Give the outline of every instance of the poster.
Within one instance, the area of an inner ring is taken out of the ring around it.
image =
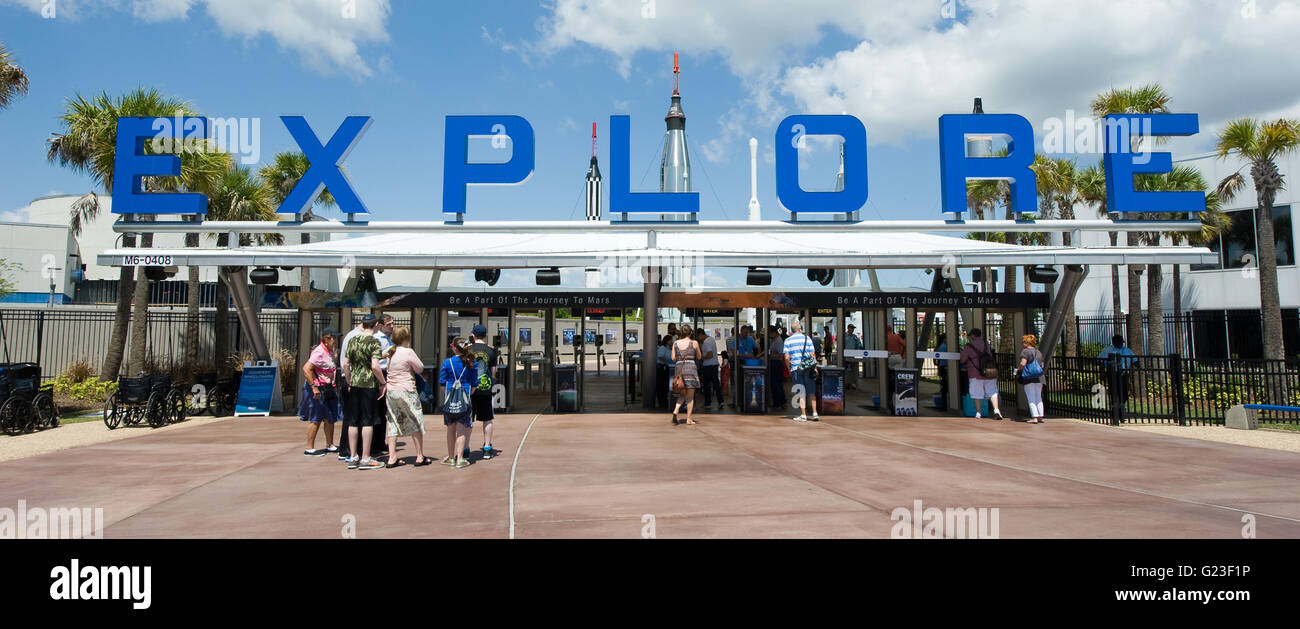
[[[820,407],[821,413],[829,415],[844,415],[844,370],[836,368],[822,368],[823,377],[821,386]]]
[[[281,393],[279,365],[277,361],[260,361],[256,365],[246,362],[242,371],[235,412],[235,416],[269,416],[271,412],[283,412],[283,402]]]
[[[584,333],[584,340],[585,344],[592,345],[596,344],[598,332],[595,330],[585,330]]]
[[[913,416],[917,415],[917,389],[918,369],[896,369],[891,371],[892,381],[892,402],[894,415]]]
[[[638,331],[627,331],[625,334],[625,345],[631,345],[638,343]]]
[[[520,341],[522,345],[528,346],[532,344],[532,332],[531,328],[520,328],[519,333],[520,337]]]
[[[573,345],[574,340],[576,336],[576,329],[572,328],[567,328],[563,330],[563,336],[562,345]]]

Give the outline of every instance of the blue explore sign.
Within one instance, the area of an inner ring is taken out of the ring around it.
[[[866,126],[853,115],[794,115],[780,122],[775,133],[776,191],[781,205],[792,213],[850,213],[858,211],[868,199]],[[1025,117],[1012,114],[950,114],[939,117],[940,178],[943,213],[967,213],[966,185],[969,180],[988,179],[1009,181],[1012,212],[1032,212],[1038,200],[1033,170],[1034,128]],[[535,168],[535,133],[529,121],[516,115],[454,115],[446,116],[442,212],[461,217],[467,213],[466,192],[471,185],[517,185],[528,181]],[[121,214],[204,214],[208,199],[196,193],[145,193],[142,188],[143,177],[174,177],[180,174],[181,158],[157,147],[180,142],[190,146],[208,137],[208,120],[191,116],[174,125],[172,118],[122,118],[118,120],[113,212]],[[1198,192],[1137,192],[1134,175],[1170,173],[1173,158],[1166,152],[1137,152],[1133,147],[1157,137],[1195,135],[1199,130],[1197,114],[1107,115],[1103,163],[1107,184],[1107,210],[1122,214],[1140,212],[1165,213],[1205,211],[1204,197]],[[329,189],[343,214],[368,216],[368,211],[341,167],[372,122],[370,117],[349,115],[324,144],[301,115],[280,118],[312,165],[276,212],[298,214],[309,208],[323,191]],[[633,192],[630,188],[630,116],[616,115],[610,118],[611,137],[610,212],[630,214],[666,213],[699,214],[698,192]],[[843,142],[845,173],[843,189],[832,192],[805,192],[798,182],[799,150],[806,136],[838,136]],[[514,146],[509,160],[502,162],[470,162],[468,147],[470,138],[508,138]],[[1008,151],[1002,157],[968,156],[967,139],[975,135],[1004,137]]]

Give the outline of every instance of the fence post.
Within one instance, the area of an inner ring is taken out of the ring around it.
[[[1121,381],[1125,376],[1119,369],[1117,363],[1117,359],[1112,359],[1107,361],[1107,373],[1109,382],[1111,421],[1111,426],[1118,426],[1122,424],[1122,409],[1124,402]]]
[[[43,333],[45,314],[45,310],[38,310],[36,342],[36,357],[35,361],[37,365],[41,365],[42,359]]]
[[[1182,357],[1176,353],[1172,353],[1167,356],[1167,360],[1169,367],[1171,385],[1173,388],[1172,400],[1174,405],[1174,416],[1180,426],[1187,426],[1187,420],[1183,400],[1184,395]]]

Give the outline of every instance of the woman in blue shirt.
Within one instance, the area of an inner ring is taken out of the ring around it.
[[[456,337],[452,343],[453,355],[442,362],[440,372],[439,383],[445,389],[458,381],[466,393],[466,399],[477,381],[477,376],[473,357],[469,349],[471,344],[462,337]],[[448,456],[441,461],[442,464],[461,469],[470,465],[465,456],[474,419],[470,412],[458,418],[452,418],[444,412],[444,423],[447,428],[447,436]]]

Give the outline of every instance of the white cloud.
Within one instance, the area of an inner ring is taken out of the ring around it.
[[[252,40],[268,34],[282,48],[298,54],[304,65],[323,74],[338,73],[360,78],[370,77],[375,72],[361,53],[362,45],[388,42],[387,22],[391,12],[390,0],[54,0],[58,18],[79,19],[98,11],[130,11],[138,20],[156,22],[188,19],[190,7],[201,3],[209,16],[226,35]],[[39,15],[50,0],[0,0],[0,4],[24,7]],[[389,65],[381,58],[379,62],[381,72]]]
[[[606,51],[626,67],[632,55],[641,51],[717,54],[743,83],[751,99],[730,113],[720,140],[728,143],[745,135],[737,130],[755,126],[761,139],[787,110],[810,113],[851,113],[863,118],[874,143],[935,136],[939,114],[969,111],[972,96],[984,97],[987,111],[1022,113],[1039,129],[1045,117],[1062,117],[1067,108],[1084,113],[1092,96],[1111,87],[1160,82],[1172,96],[1175,110],[1201,113],[1202,138],[1207,140],[1224,120],[1241,115],[1300,112],[1300,95],[1294,88],[1300,52],[1293,42],[1300,20],[1300,6],[1293,0],[1257,3],[1253,19],[1241,3],[1210,0],[960,0],[959,21],[945,18],[940,1],[848,0],[811,0],[794,5],[779,0],[715,0],[706,5],[686,0],[655,0],[654,19],[643,19],[640,4],[606,0],[558,0],[543,28],[542,47],[551,50],[582,44]],[[827,33],[848,36],[852,43],[826,56],[812,58],[810,51],[827,39]],[[718,155],[720,146],[710,146],[704,156]]]

